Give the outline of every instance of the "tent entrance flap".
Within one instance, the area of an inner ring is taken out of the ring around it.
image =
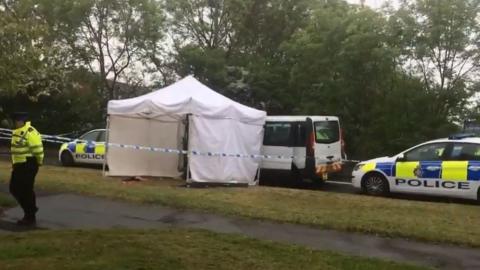
[[[115,115],[111,115],[109,123],[109,143],[146,146],[153,147],[176,149],[181,145],[181,138],[184,128],[183,122],[172,118],[167,121],[160,121],[152,119],[134,118]],[[182,173],[178,171],[179,163],[183,155],[138,150],[134,149],[114,147],[108,147],[107,158],[109,169],[109,175],[114,176],[155,176],[178,177]]]
[[[189,120],[190,114],[188,114],[183,117],[182,122],[181,130],[179,132],[180,143],[177,149],[188,150],[189,132]],[[182,178],[186,180],[188,180],[188,155],[179,155],[178,171],[182,173]]]
[[[189,150],[193,150],[205,153],[207,152],[233,154],[260,154],[260,150],[262,141],[263,130],[263,126],[246,124],[233,119],[217,119],[205,118],[200,116],[192,115],[189,125]],[[192,182],[231,183],[254,184],[260,160],[251,158],[242,158],[223,156],[203,156],[189,155],[189,166],[191,173]]]

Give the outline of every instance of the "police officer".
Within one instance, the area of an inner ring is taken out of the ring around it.
[[[12,115],[15,122],[15,129],[12,133],[11,146],[11,152],[13,168],[10,183],[10,191],[22,208],[24,212],[24,218],[16,222],[19,225],[31,226],[36,224],[36,213],[38,210],[34,190],[34,184],[36,175],[40,166],[42,165],[44,156],[42,140],[40,134],[31,124],[27,119],[27,114],[22,112],[17,112]]]

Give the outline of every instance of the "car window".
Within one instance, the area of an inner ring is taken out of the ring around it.
[[[99,131],[93,131],[89,132],[83,135],[79,138],[80,140],[89,141],[96,141],[98,137],[99,133]]]
[[[455,143],[452,149],[452,151],[448,159],[450,160],[454,160],[467,161],[473,160],[477,161],[480,160],[480,144],[466,143]]]
[[[404,154],[406,162],[407,161],[435,161],[442,160],[447,146],[447,143],[433,143],[431,144],[423,145],[416,148]]]
[[[315,132],[316,142],[319,143],[327,144],[332,143],[339,141],[340,138],[339,133],[339,126],[338,121],[319,121],[314,123],[315,128]]]
[[[291,141],[292,123],[288,122],[267,122],[265,125],[265,129],[264,140],[263,144],[269,146],[291,146]]]
[[[106,140],[106,131],[100,131],[99,136],[97,141],[100,142],[105,142]]]

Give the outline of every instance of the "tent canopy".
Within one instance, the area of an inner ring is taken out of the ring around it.
[[[262,125],[265,123],[266,112],[245,106],[230,99],[212,90],[198,81],[193,76],[189,76],[177,82],[162,89],[134,98],[122,100],[113,100],[108,102],[108,114],[147,118],[155,118],[161,116],[166,115],[176,118],[175,116],[183,116],[187,114],[215,118],[221,118],[234,119],[246,123]]]
[[[198,81],[193,76],[189,76],[169,86],[142,96],[123,100],[113,100],[108,102],[108,113],[110,117],[108,141],[112,143],[127,144],[179,149],[184,147],[183,142],[188,137],[188,150],[194,150],[200,152],[207,152],[241,154],[259,154],[263,137],[263,127],[266,117],[266,112],[251,108],[236,102],[212,90]],[[175,177],[179,175],[179,169],[183,163],[183,157],[170,154],[117,148],[108,148],[107,157],[110,175],[133,175],[170,176]],[[189,167],[193,181],[202,182],[243,183],[254,184],[255,176],[259,166],[259,160],[230,157],[217,157],[192,155],[188,157]],[[188,130],[184,127],[188,118]]]

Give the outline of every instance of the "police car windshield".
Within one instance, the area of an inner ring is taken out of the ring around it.
[[[98,137],[99,131],[92,131],[90,132],[89,132],[83,135],[79,138],[79,140],[90,141],[97,141]]]

